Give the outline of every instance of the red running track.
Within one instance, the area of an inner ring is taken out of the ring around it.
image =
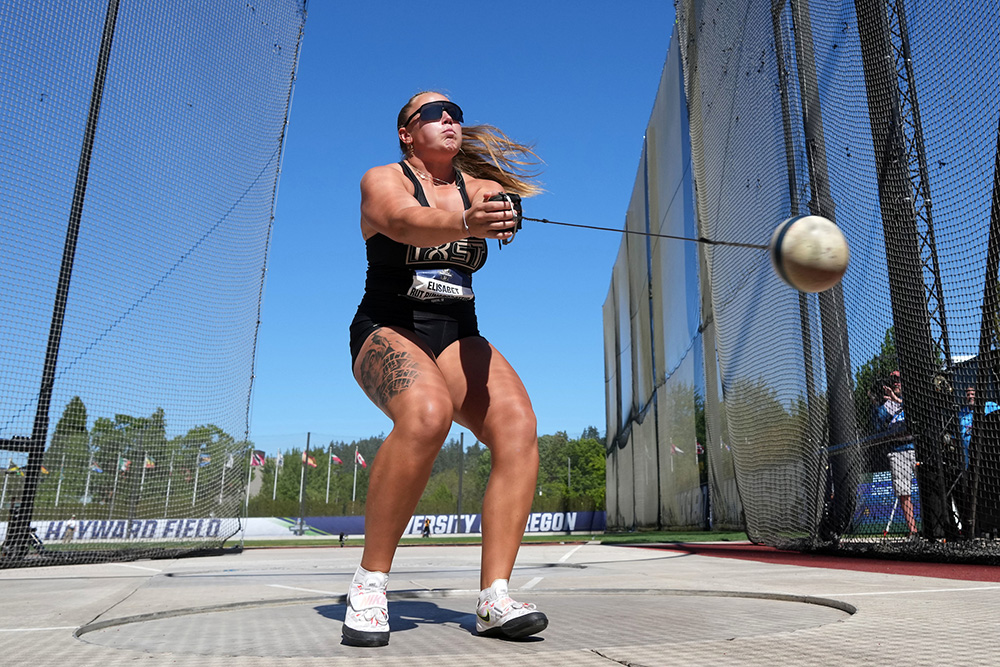
[[[642,545],[643,548],[683,552],[696,555],[736,559],[787,565],[928,577],[958,580],[986,582],[1000,582],[1000,566],[971,564],[935,563],[837,556],[780,550],[772,547],[747,543],[715,543],[709,544],[672,543],[656,545]]]

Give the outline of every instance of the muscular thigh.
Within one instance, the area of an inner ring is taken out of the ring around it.
[[[445,380],[424,344],[410,330],[394,327],[381,327],[372,332],[363,345],[353,368],[356,380],[372,401],[392,419],[404,410],[406,406],[423,397],[448,394]]]
[[[519,376],[504,357],[485,339],[477,336],[461,339],[444,350],[437,360],[438,367],[447,384],[452,397],[456,421],[469,429],[490,448],[504,439],[504,432],[518,431],[519,435],[534,434],[534,415],[527,392]]]

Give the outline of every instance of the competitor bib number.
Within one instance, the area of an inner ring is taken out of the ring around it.
[[[474,299],[471,275],[455,269],[414,270],[413,282],[407,293],[408,297],[421,301],[428,302],[467,301]]]

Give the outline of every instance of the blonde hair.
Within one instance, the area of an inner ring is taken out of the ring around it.
[[[538,173],[530,170],[542,162],[531,146],[514,141],[498,128],[486,124],[462,126],[463,141],[459,152],[453,159],[454,168],[474,178],[492,180],[500,184],[505,191],[528,197],[544,192],[535,180]],[[432,91],[423,91],[410,98],[398,114],[397,126],[401,128],[407,117],[407,113],[417,97]],[[408,154],[409,146],[400,140],[400,149],[405,158]]]

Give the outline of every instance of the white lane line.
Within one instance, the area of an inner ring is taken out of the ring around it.
[[[969,591],[1000,590],[1000,586],[983,586],[981,587],[953,588],[937,589],[922,589],[895,591],[885,591],[850,593],[838,593],[822,594],[818,597],[829,597],[834,598],[860,596],[895,595],[914,594],[960,592]]]
[[[303,592],[323,594],[323,595],[338,596],[342,594],[327,591],[295,587],[274,584],[270,584],[269,587],[279,588],[283,589]]]
[[[0,633],[27,632],[59,631],[64,630],[75,630],[79,626],[56,626],[58,627],[36,628],[13,628],[9,629],[5,628],[0,628]]]
[[[528,582],[519,589],[522,590],[528,590],[532,588],[536,585],[543,580],[544,577],[535,577]]]
[[[565,562],[569,558],[584,545],[578,545],[567,553],[561,558],[559,560],[560,563]]]
[[[120,563],[111,563],[113,565],[121,567],[126,567],[134,569],[144,570],[154,572],[162,572],[162,569],[156,569],[147,567],[128,564]]]

